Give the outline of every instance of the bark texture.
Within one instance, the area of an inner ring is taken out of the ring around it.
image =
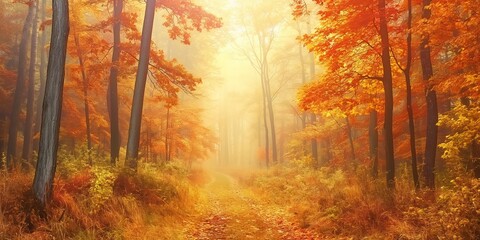
[[[155,6],[156,0],[147,0],[141,40],[139,64],[138,66],[134,91],[131,116],[130,119],[129,133],[127,147],[127,162],[129,167],[133,169],[137,169],[138,159],[138,154],[140,135],[144,98],[146,80],[148,72],[149,56],[151,44],[151,40],[155,10]]]
[[[430,79],[433,75],[433,68],[431,58],[429,43],[429,36],[424,34],[420,47],[420,58],[421,62],[423,79],[426,83],[426,90],[425,88],[427,107],[427,129],[426,136],[425,159],[424,174],[425,184],[428,189],[435,189],[435,178],[434,174],[435,170],[435,164],[437,147],[438,129],[437,123],[438,121],[438,108],[436,92],[435,91],[429,82]],[[429,6],[431,1],[429,0],[423,0],[423,5],[422,18],[426,20],[430,19],[431,13]]]
[[[111,135],[110,144],[111,148],[110,153],[111,164],[115,165],[119,158],[120,142],[121,142],[120,135],[118,113],[118,92],[117,85],[119,61],[120,57],[121,50],[120,46],[121,42],[121,38],[120,34],[121,28],[121,18],[123,7],[123,0],[114,0],[114,20],[113,29],[114,41],[112,59],[112,66],[110,70],[110,74],[108,92],[108,96],[110,124],[110,131]]]
[[[51,42],[47,72],[47,79],[45,96],[43,104],[42,123],[40,133],[39,153],[33,185],[34,198],[44,208],[49,198],[50,199],[53,187],[53,183],[56,167],[58,142],[62,107],[62,99],[65,70],[65,64],[69,26],[69,12],[67,0],[52,0],[53,12]]]
[[[386,5],[385,0],[379,0],[378,5],[380,16],[379,22],[380,26],[380,31],[382,50],[383,81],[385,96],[385,114],[384,133],[386,168],[386,177],[387,185],[390,189],[395,187],[395,171],[394,156],[393,133],[393,93],[392,74],[390,58],[390,51],[389,36],[386,15]]]

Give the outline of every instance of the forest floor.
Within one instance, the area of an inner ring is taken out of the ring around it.
[[[187,239],[194,239],[202,240],[211,239],[306,239],[321,239],[318,235],[304,228],[301,228],[299,223],[294,222],[292,214],[280,206],[267,203],[262,201],[251,192],[250,190],[239,185],[235,179],[228,175],[216,172],[212,174],[212,180],[201,188],[202,197],[197,205],[197,215],[185,224]]]

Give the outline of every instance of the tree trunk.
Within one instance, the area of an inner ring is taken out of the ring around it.
[[[53,8],[52,30],[51,41],[47,71],[47,77],[45,97],[43,105],[42,120],[40,138],[39,153],[33,185],[33,190],[36,201],[44,208],[48,199],[50,198],[53,188],[53,181],[56,168],[57,152],[62,106],[62,100],[65,66],[66,53],[69,27],[69,13],[67,0],[52,0]]]
[[[88,91],[89,81],[86,75],[86,71],[84,62],[83,58],[83,54],[82,50],[80,46],[78,33],[77,33],[75,27],[74,30],[74,40],[78,56],[81,72],[83,84],[84,110],[86,127],[87,149],[87,153],[89,165],[93,164],[91,156],[92,145],[91,138],[90,113],[89,106]]]
[[[300,42],[298,45],[298,48],[299,56],[301,67],[301,73],[302,85],[306,84],[306,74],[305,61],[303,53],[303,46]],[[307,114],[306,112],[303,112],[301,118],[302,130],[306,129]],[[297,20],[297,30],[299,34],[299,38],[302,35],[300,27],[300,25]],[[306,143],[304,143],[304,144],[306,148]]]
[[[127,154],[126,158],[130,168],[135,169],[137,168],[138,154],[141,125],[143,107],[144,95],[148,70],[150,48],[154,17],[155,13],[155,6],[156,0],[147,0],[141,41],[139,63],[136,77],[130,122],[127,149]]]
[[[270,125],[270,132],[272,148],[272,164],[276,164],[278,160],[277,151],[277,141],[276,136],[275,119],[273,105],[273,100],[271,92],[270,79],[269,73],[268,52],[267,46],[265,40],[266,40],[262,33],[259,33],[259,40],[263,58],[262,59],[262,73],[263,77],[264,89],[267,111],[268,109],[268,117]]]
[[[110,131],[111,135],[110,144],[111,148],[110,153],[111,164],[115,165],[118,160],[119,156],[120,144],[120,135],[118,113],[118,93],[117,84],[119,63],[121,48],[120,49],[121,39],[121,18],[123,7],[123,0],[114,0],[114,17],[113,31],[114,39],[112,59],[112,66],[110,70],[110,74],[108,90],[108,96],[110,125]]]
[[[28,167],[28,163],[31,159],[33,144],[33,136],[34,104],[35,84],[34,80],[35,76],[36,56],[37,50],[37,23],[38,5],[36,1],[32,2],[34,9],[32,20],[33,24],[32,25],[31,41],[30,54],[29,75],[28,82],[27,105],[26,118],[24,130],[24,138],[22,156],[22,168],[27,171]]]
[[[438,116],[438,110],[436,93],[429,81],[433,74],[433,70],[430,51],[428,34],[425,34],[420,45],[420,58],[422,67],[423,79],[426,83],[426,90],[425,88],[427,107],[427,132],[426,137],[425,158],[424,177],[426,186],[430,189],[435,189],[435,177],[434,175],[437,144],[438,126],[437,128]],[[427,21],[430,19],[431,13],[429,6],[431,1],[429,0],[423,0],[423,5],[422,18]]]
[[[32,30],[30,46],[30,64],[28,72],[28,82],[27,105],[27,115],[25,121],[25,126],[23,134],[23,138],[22,165],[23,170],[28,170],[28,162],[32,156],[33,132],[33,109],[35,94],[35,66],[37,58],[37,25],[38,5],[36,1],[32,1],[34,9],[32,20]]]
[[[403,70],[405,77],[406,82],[407,100],[407,108],[409,123],[410,142],[411,156],[411,160],[412,174],[415,188],[417,191],[420,187],[417,163],[416,144],[415,135],[414,118],[412,104],[411,78],[410,71],[411,71],[412,53],[412,36],[411,32],[412,24],[412,0],[408,0],[408,13],[407,30],[408,30],[407,37],[407,63],[405,69]]]
[[[385,113],[384,136],[386,159],[386,176],[387,186],[392,190],[395,186],[395,170],[394,157],[393,134],[393,93],[392,74],[390,58],[390,51],[389,36],[386,15],[386,7],[385,0],[379,0],[378,5],[380,16],[379,22],[380,28],[380,33],[382,45],[382,51],[383,81],[385,96]]]
[[[265,134],[265,155],[266,167],[268,168],[270,164],[270,159],[269,132],[267,117],[267,108],[266,89],[265,82],[263,73],[263,71],[261,75],[262,91],[263,115],[263,119]]]
[[[275,122],[275,118],[273,106],[273,100],[271,94],[269,81],[267,81],[267,93],[268,111],[270,123],[270,127],[271,133],[270,131],[271,136],[272,146],[272,161],[274,164],[278,163],[277,141],[276,134]]]
[[[311,141],[311,148],[313,160],[315,164],[319,164],[318,151],[318,145],[317,140],[318,139],[314,138]],[[315,77],[316,73],[315,68],[315,59],[313,53],[309,53],[310,69],[310,80],[313,81]],[[313,113],[311,113],[311,124],[313,125],[316,123],[317,119],[316,115]],[[311,34],[310,20],[309,18],[308,25],[308,34]]]
[[[19,119],[23,97],[25,85],[27,57],[28,41],[30,38],[30,32],[34,10],[34,5],[32,4],[29,8],[27,16],[23,27],[20,45],[19,48],[19,59],[18,66],[17,79],[12,108],[11,110],[9,131],[7,149],[6,164],[8,169],[11,170],[16,164],[17,131]]]
[[[375,180],[378,176],[378,140],[377,119],[377,115],[378,115],[376,110],[371,110],[370,112],[369,127],[369,150],[370,160],[372,163],[372,175]]]
[[[166,120],[165,140],[165,160],[166,162],[170,161],[169,156],[170,156],[169,151],[170,151],[169,142],[169,132],[170,114],[170,107],[167,107]]]
[[[46,42],[46,38],[47,36],[45,28],[41,34],[39,46],[40,52],[40,87],[38,95],[36,110],[37,110],[36,115],[34,130],[35,134],[39,132],[40,130],[42,114],[42,107],[45,90],[46,78],[46,48],[45,50]],[[44,23],[46,20],[46,0],[42,0],[41,13],[41,23]],[[35,140],[34,147],[38,148],[38,140]]]

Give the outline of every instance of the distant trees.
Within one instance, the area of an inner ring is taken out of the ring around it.
[[[11,115],[12,97],[16,83],[14,79],[17,79],[16,70],[18,66],[18,49],[19,51],[18,39],[22,32],[22,26],[25,22],[25,16],[13,13],[18,9],[19,5],[23,8],[23,4],[12,4],[5,2],[0,2],[0,32],[3,32],[0,36],[0,63],[0,100],[3,104],[0,107],[0,153],[2,156],[2,161],[0,161],[0,167],[5,167],[6,148],[5,144],[8,140],[8,116]]]
[[[279,161],[279,146],[277,137],[276,116],[274,107],[275,99],[279,89],[275,89],[276,72],[274,71],[275,65],[274,53],[273,49],[280,40],[278,38],[278,33],[282,27],[282,22],[284,18],[282,8],[277,8],[272,9],[272,3],[267,1],[263,2],[245,1],[237,6],[241,9],[237,13],[238,23],[242,30],[240,39],[234,39],[235,43],[241,52],[248,60],[259,77],[259,85],[261,90],[262,118],[262,131],[264,131],[265,151],[265,163],[267,167],[271,164],[277,164]],[[243,45],[238,45],[243,39],[247,44]]]
[[[34,119],[34,110],[35,88],[35,81],[37,48],[38,24],[37,25],[38,19],[39,7],[37,1],[32,2],[34,10],[32,19],[32,23],[30,51],[30,58],[28,80],[27,104],[26,111],[26,117],[24,129],[24,138],[22,156],[22,169],[28,169],[28,163],[31,159],[33,149]]]
[[[18,55],[17,81],[13,97],[13,104],[11,110],[9,121],[8,142],[7,147],[6,160],[6,164],[9,170],[11,170],[16,166],[16,162],[17,135],[19,119],[25,86],[26,73],[28,50],[28,44],[30,37],[32,21],[33,21],[35,10],[35,4],[30,4],[29,7],[27,16],[25,20],[21,36]]]
[[[306,78],[307,80],[306,73],[305,60],[303,54],[304,49],[302,44],[299,42],[299,52],[300,58],[301,72],[302,84],[305,85],[307,83]],[[316,75],[316,69],[315,58],[314,54],[310,52],[308,55],[309,79],[314,82]],[[316,165],[319,165],[318,143],[316,138],[312,138],[310,142],[311,148],[311,152],[313,160]],[[306,112],[302,112],[302,128],[306,130],[307,122],[315,124],[317,120],[317,116],[313,113],[307,114]],[[303,36],[301,26],[301,19],[296,19],[297,29],[300,38]],[[307,34],[311,34],[311,20],[309,17],[306,21],[307,27]]]
[[[43,98],[45,90],[46,81],[47,59],[46,59],[48,54],[47,49],[47,28],[44,24],[46,23],[46,17],[47,13],[46,12],[47,6],[46,0],[42,0],[41,5],[39,9],[41,15],[40,17],[41,29],[43,29],[40,34],[40,40],[39,38],[38,48],[40,52],[40,56],[39,77],[40,81],[37,100],[36,103],[36,110],[35,117],[34,134],[38,134],[40,130]],[[34,141],[35,147],[38,147],[38,141]]]
[[[83,53],[83,50],[80,45],[79,34],[76,28],[79,20],[76,14],[72,14],[74,19],[73,33],[74,43],[75,48],[78,59],[80,69],[81,77],[81,83],[83,95],[84,110],[85,120],[86,136],[87,142],[88,160],[90,165],[93,165],[90,153],[92,149],[91,129],[90,118],[89,94],[89,79],[87,75],[86,70]]]

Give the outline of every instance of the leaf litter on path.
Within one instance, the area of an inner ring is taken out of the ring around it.
[[[288,211],[261,201],[252,193],[246,189],[241,188],[232,177],[221,173],[214,173],[212,181],[203,187],[202,192],[203,198],[197,206],[197,210],[198,214],[188,227],[186,227],[186,234],[189,238],[199,240],[216,239],[220,240],[225,239],[269,239],[296,240],[323,239],[311,231],[300,227],[299,223],[294,222],[292,216]]]

